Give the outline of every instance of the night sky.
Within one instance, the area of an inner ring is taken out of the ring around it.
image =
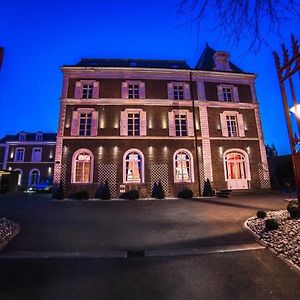
[[[238,48],[229,48],[217,33],[213,34],[203,29],[198,34],[196,26],[191,24],[189,15],[178,14],[177,0],[153,1],[82,0],[56,0],[48,1],[26,0],[0,0],[0,45],[5,48],[5,59],[0,75],[0,113],[1,117],[0,136],[17,133],[22,130],[31,131],[57,132],[57,127],[62,77],[59,65],[76,63],[83,57],[116,58],[171,59],[186,59],[190,66],[194,67],[206,42],[215,50],[225,50],[231,52],[231,60],[245,71],[257,73],[257,90],[266,144],[274,143],[281,155],[289,152],[287,133],[271,48],[265,47],[256,55],[249,53],[245,55],[246,44],[242,43]],[[291,27],[296,37],[300,38],[299,26],[291,22],[285,26],[286,34],[283,38],[288,44]],[[279,38],[270,36],[269,42],[274,50],[280,50]],[[207,20],[207,29],[211,25]]]

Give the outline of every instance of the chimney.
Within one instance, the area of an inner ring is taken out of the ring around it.
[[[232,71],[232,69],[230,67],[229,60],[230,54],[224,51],[216,51],[213,57],[214,61],[214,70],[223,71]]]

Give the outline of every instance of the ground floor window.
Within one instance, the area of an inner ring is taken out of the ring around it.
[[[144,157],[141,151],[140,151],[136,149],[131,149],[124,154],[123,163],[123,179],[124,183],[140,183],[144,182]]]
[[[85,149],[80,149],[74,153],[72,161],[72,182],[75,183],[91,183],[92,181],[93,160],[93,156],[91,152],[89,150]]]
[[[29,176],[29,186],[33,186],[39,183],[40,179],[40,171],[38,169],[34,169],[30,171]]]
[[[180,149],[175,152],[173,157],[174,175],[174,182],[192,182],[194,174],[193,173],[193,160],[192,155],[188,150],[184,149]]]
[[[17,185],[20,186],[22,185],[22,179],[23,173],[21,169],[15,169],[14,171],[18,173],[17,181]]]

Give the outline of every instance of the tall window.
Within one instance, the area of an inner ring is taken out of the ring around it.
[[[93,158],[92,153],[88,150],[84,149],[78,151],[74,153],[73,157],[72,166],[73,172],[72,170],[73,175],[72,182],[75,183],[88,183],[92,182],[92,178]]]
[[[93,98],[93,84],[83,84],[82,89],[82,98],[86,99],[90,99]]]
[[[228,136],[231,137],[236,137],[238,136],[237,123],[237,117],[234,115],[227,115],[226,118],[227,128],[228,132]]]
[[[186,150],[182,149],[177,151],[176,151],[173,158],[174,168],[174,181],[177,182],[192,182],[193,180],[193,165],[192,156],[190,152]]]
[[[128,87],[128,98],[131,99],[139,99],[139,85],[137,84],[129,84]]]
[[[178,86],[174,85],[173,87],[174,97],[175,100],[184,100],[184,91],[183,86]]]
[[[175,124],[176,136],[187,136],[187,116],[184,114],[176,114],[175,117]]]
[[[87,136],[91,135],[91,130],[92,114],[90,113],[81,113],[80,116],[80,120],[79,135],[82,136]]]
[[[139,136],[140,134],[140,113],[128,113],[128,136]]]
[[[15,161],[18,162],[23,162],[24,160],[25,149],[23,148],[16,148],[15,153]]]
[[[42,154],[42,148],[33,148],[32,151],[32,162],[41,162]]]
[[[124,174],[124,182],[127,183],[142,183],[143,181],[143,170],[144,166],[143,157],[142,153],[140,151],[136,149],[132,149],[132,150],[127,151],[124,156],[124,160],[123,162],[124,166],[123,170]]]
[[[29,178],[29,186],[32,186],[38,184],[40,180],[40,171],[38,169],[34,169],[30,171]]]
[[[233,100],[233,92],[231,87],[224,87],[222,88],[223,92],[223,101],[228,102],[232,102]]]

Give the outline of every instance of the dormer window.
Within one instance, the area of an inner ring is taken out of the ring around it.
[[[230,69],[229,57],[229,53],[222,51],[218,51],[214,54],[213,58],[214,62],[214,70],[221,71],[232,71],[231,67]]]
[[[43,139],[43,134],[41,133],[36,133],[35,140],[38,141],[42,141]]]
[[[19,141],[26,141],[26,133],[22,132],[24,133],[20,133],[19,136]]]

